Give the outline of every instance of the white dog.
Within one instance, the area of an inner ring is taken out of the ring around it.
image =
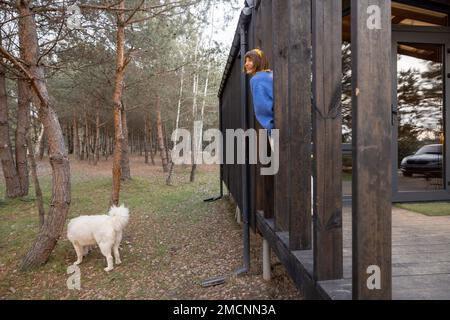
[[[77,261],[73,264],[77,265],[81,263],[84,255],[89,251],[89,247],[93,245],[98,244],[102,254],[106,257],[107,267],[103,270],[108,271],[113,270],[113,259],[111,254],[112,248],[114,253],[115,263],[120,264],[119,246],[122,238],[122,232],[128,222],[129,216],[129,209],[123,205],[119,207],[112,206],[109,211],[109,215],[87,215],[78,217],[70,220],[67,231],[67,237],[73,245],[77,255]]]

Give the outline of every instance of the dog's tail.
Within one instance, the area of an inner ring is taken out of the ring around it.
[[[112,219],[113,228],[117,231],[121,230],[125,227],[128,222],[129,216],[129,209],[127,208],[122,204],[120,207],[112,206],[109,211],[109,215]]]

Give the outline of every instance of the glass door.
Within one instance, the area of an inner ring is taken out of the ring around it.
[[[393,27],[393,43],[392,47],[393,81],[392,130],[393,202],[444,200],[450,200],[449,176],[450,172],[447,157],[450,153],[446,142],[447,130],[449,124],[446,115],[449,93],[448,81],[450,76],[449,65],[450,51],[450,34],[447,28],[421,27]]]

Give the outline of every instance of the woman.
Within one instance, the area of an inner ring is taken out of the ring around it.
[[[269,134],[269,140],[273,150],[273,142],[271,138],[271,131],[274,127],[273,100],[273,73],[269,68],[269,63],[264,53],[260,49],[256,48],[246,53],[245,60],[244,70],[247,74],[252,76],[250,83],[253,100],[254,110],[256,118],[263,128],[267,129]]]

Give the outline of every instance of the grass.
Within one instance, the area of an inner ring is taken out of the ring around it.
[[[41,298],[48,299],[61,298],[60,293],[51,289],[50,282],[54,281],[62,285],[61,279],[46,281],[45,274],[55,276],[64,280],[67,267],[74,258],[72,246],[65,238],[65,233],[52,254],[47,264],[27,273],[19,273],[18,268],[21,257],[27,252],[37,233],[38,227],[38,217],[33,195],[22,199],[0,199],[0,297],[14,287],[19,287],[31,289],[26,283],[33,284],[35,278],[40,278],[41,284],[45,289]],[[125,203],[129,207],[135,221],[150,220],[155,220],[161,223],[181,221],[184,225],[196,224],[208,213],[207,204],[201,200],[218,191],[218,184],[216,178],[217,172],[197,172],[197,183],[181,182],[174,186],[165,185],[165,175],[157,175],[151,178],[138,176],[122,184],[121,197],[121,203]],[[84,214],[99,214],[107,212],[112,182],[110,177],[103,176],[87,178],[72,171],[71,200],[69,219]],[[126,286],[129,279],[120,273],[112,273],[102,278],[100,287],[107,287],[114,283],[114,287]],[[162,257],[167,254],[168,246],[155,233],[147,244],[155,243],[151,250],[154,257]],[[44,199],[46,211],[50,202],[51,188],[51,176],[42,176],[40,181],[44,194]],[[139,250],[131,249],[128,256],[128,262],[132,261],[136,262],[141,258]],[[101,271],[104,263],[103,258],[100,254],[94,254],[94,262],[95,268]],[[181,180],[188,181],[188,171],[177,174]],[[12,294],[12,298],[24,297],[19,294]],[[4,185],[0,184],[0,192],[4,194]],[[35,194],[32,186],[29,195]],[[18,273],[21,281],[16,283]]]
[[[81,290],[68,290],[66,283],[68,278],[67,269],[75,260],[75,253],[70,242],[66,238],[66,229],[46,264],[30,271],[22,272],[18,270],[21,260],[35,239],[38,228],[38,216],[31,187],[29,198],[10,200],[0,198],[0,299],[250,299],[299,299],[299,293],[281,266],[274,268],[273,279],[269,284],[262,280],[260,254],[262,240],[252,233],[252,272],[245,276],[230,280],[222,286],[205,289],[199,285],[204,279],[219,275],[231,274],[242,262],[242,228],[234,222],[234,205],[226,196],[220,201],[207,203],[202,200],[217,195],[219,191],[218,167],[198,167],[195,183],[189,183],[190,167],[177,166],[172,187],[165,184],[165,175],[159,166],[144,165],[142,158],[134,157],[131,163],[132,180],[122,183],[120,202],[130,207],[130,221],[125,230],[120,250],[123,263],[108,273],[104,272],[105,260],[98,249],[93,250],[80,264],[81,276]],[[111,189],[111,162],[101,162],[96,168],[84,162],[71,161],[71,205],[68,219],[85,214],[107,213]],[[51,192],[50,168],[46,160],[39,163],[40,180],[44,195],[45,205],[48,209]],[[4,194],[4,185],[0,182],[0,195]]]
[[[405,203],[395,204],[397,207],[411,211],[423,214],[429,216],[450,216],[450,202],[430,202],[428,203]]]

